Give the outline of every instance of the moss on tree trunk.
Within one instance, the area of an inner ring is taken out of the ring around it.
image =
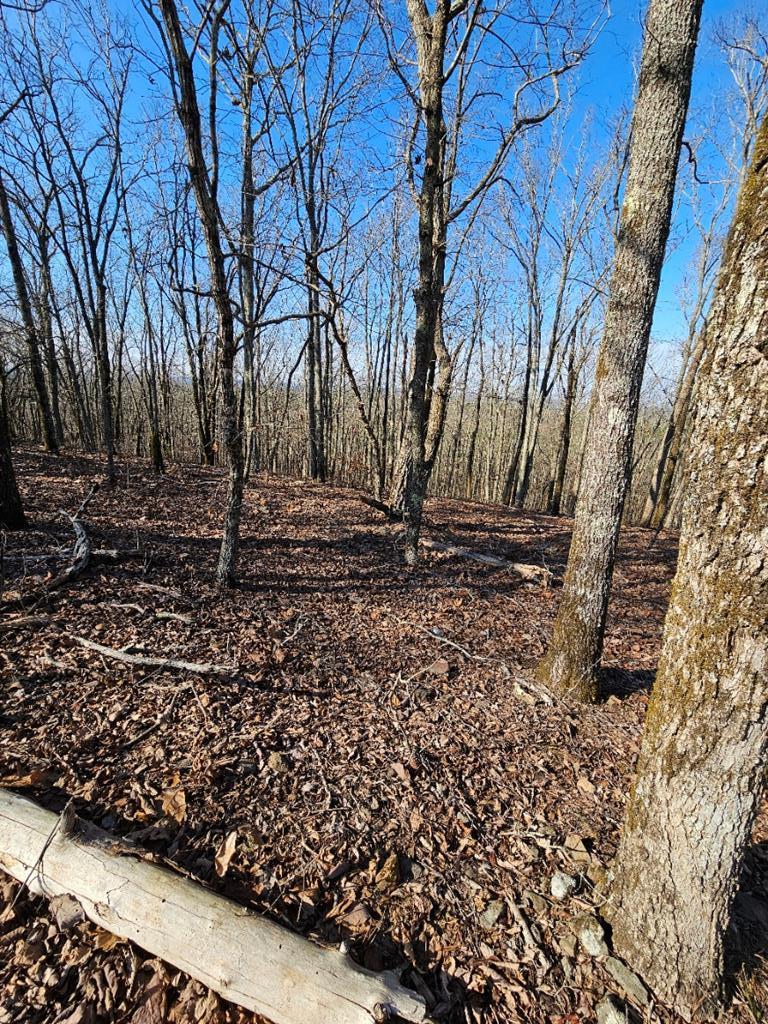
[[[689,490],[684,504],[680,556],[665,628],[662,656],[647,716],[635,785],[628,805],[611,894],[615,946],[644,975],[660,996],[684,1013],[706,1016],[716,1013],[723,988],[724,937],[743,853],[750,836],[763,785],[768,754],[768,637],[765,625],[768,590],[768,126],[766,118],[737,207],[707,325],[707,353],[702,369],[688,454]]]

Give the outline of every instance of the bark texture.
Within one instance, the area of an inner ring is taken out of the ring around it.
[[[621,520],[630,478],[632,451],[642,377],[669,227],[680,148],[689,100],[692,71],[701,10],[701,0],[649,0],[638,89],[633,117],[628,175],[621,213],[604,332],[599,355],[590,413],[590,427],[563,593],[549,650],[537,670],[539,680],[566,697],[594,702],[598,695],[597,672],[601,658],[608,601]]]
[[[648,712],[637,774],[617,858],[612,894],[615,945],[646,977],[659,994],[685,1014],[708,1016],[716,1011],[723,984],[723,941],[742,858],[758,806],[768,758],[768,635],[764,624],[768,600],[768,259],[768,119],[762,126],[750,174],[743,186],[707,326],[707,353],[702,367],[689,452],[689,489],[684,507],[679,564],[666,623],[662,656]]]

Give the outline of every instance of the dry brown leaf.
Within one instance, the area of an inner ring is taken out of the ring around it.
[[[164,792],[162,802],[162,808],[165,814],[174,819],[180,824],[182,823],[186,814],[186,799],[184,790],[180,788],[176,789],[169,789]]]
[[[224,877],[236,848],[237,838],[237,830],[232,830],[219,845],[216,852],[214,861],[216,873],[219,877]]]
[[[386,890],[394,887],[398,883],[400,874],[398,857],[396,853],[392,852],[387,858],[375,877],[376,887],[380,890]]]
[[[24,774],[12,774],[0,778],[0,786],[5,787],[25,787],[40,784],[45,782],[50,778],[51,774],[50,769],[36,769]]]
[[[95,943],[97,947],[105,951],[111,950],[122,941],[120,937],[102,928],[97,928],[95,939]]]
[[[70,929],[87,918],[80,902],[73,896],[69,894],[62,894],[52,897],[49,903],[50,910],[59,929],[65,931]]]

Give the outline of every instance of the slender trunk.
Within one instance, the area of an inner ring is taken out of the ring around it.
[[[188,170],[203,228],[211,278],[211,289],[217,314],[220,354],[221,433],[228,466],[228,492],[217,572],[219,584],[228,585],[234,583],[242,504],[244,475],[242,441],[238,423],[234,367],[236,348],[233,313],[229,295],[224,257],[219,230],[219,209],[212,181],[207,171],[202,142],[201,123],[192,62],[187,52],[174,0],[159,0],[178,79],[179,96],[177,111],[184,134],[189,165]]]
[[[676,468],[681,452],[688,412],[699,366],[704,353],[705,336],[702,331],[680,386],[658,455],[656,468],[643,515],[643,524],[657,528],[664,524],[669,508],[669,502]]]
[[[559,516],[561,511],[561,505],[571,439],[572,410],[575,398],[577,376],[573,346],[569,353],[566,392],[565,396],[561,434],[558,450],[557,462],[548,511],[550,515]]]
[[[702,0],[649,0],[637,98],[633,116],[628,179],[622,207],[603,338],[597,364],[584,469],[564,586],[550,647],[537,672],[540,680],[563,695],[587,702],[598,699],[597,674],[601,658],[610,588],[621,519],[629,482],[635,423],[649,336],[669,228],[677,168],[690,91],[692,71]]]
[[[506,475],[502,496],[502,504],[511,505],[521,457],[528,428],[529,401],[532,375],[532,336],[529,330],[528,337],[527,356],[526,367],[521,405],[521,412],[519,426],[516,441]]]
[[[111,370],[108,345],[106,303],[106,285],[100,281],[97,285],[98,302],[96,320],[94,327],[96,332],[95,343],[95,353],[99,383],[99,405],[102,430],[102,442],[104,446],[107,461],[106,472],[107,482],[111,485],[116,481],[114,427]]]
[[[52,285],[50,274],[50,261],[47,238],[47,225],[43,224],[38,235],[38,245],[40,257],[42,282],[42,293],[40,299],[40,311],[43,328],[43,338],[45,362],[50,392],[50,403],[58,444],[64,444],[64,429],[60,408],[59,369],[56,358],[51,305]]]
[[[2,175],[0,173],[0,224],[4,235],[25,336],[32,378],[41,419],[46,450],[55,454],[59,452],[59,442],[43,367],[40,342],[33,314],[9,202]]]
[[[27,520],[23,508],[17,484],[12,458],[5,395],[5,377],[0,374],[0,527],[9,530],[21,529],[27,527]]]
[[[414,295],[416,313],[413,352],[413,367],[407,395],[407,424],[404,442],[406,449],[401,458],[404,474],[405,562],[411,566],[417,562],[423,503],[444,419],[444,409],[436,409],[431,425],[428,383],[439,347],[441,363],[445,362],[445,348],[441,328],[445,267],[446,231],[444,203],[445,124],[443,118],[443,66],[448,15],[447,6],[439,4],[430,18],[416,0],[409,0],[408,9],[417,43],[422,117],[425,133],[423,175],[418,200],[418,282]],[[442,385],[450,382],[450,365],[446,367],[448,378],[441,378]],[[427,452],[428,439],[433,451]],[[444,400],[442,390],[437,401]]]
[[[614,942],[621,955],[641,971],[659,995],[684,1014],[715,1015],[723,992],[724,939],[744,851],[760,804],[768,756],[768,635],[764,625],[768,602],[768,561],[764,553],[768,528],[768,431],[768,233],[768,118],[758,134],[751,170],[743,185],[706,328],[707,351],[702,368],[689,447],[689,486],[685,501],[678,568],[666,622],[661,659],[647,715],[640,757],[615,865],[611,896]]]

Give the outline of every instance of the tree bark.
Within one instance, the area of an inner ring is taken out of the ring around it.
[[[557,460],[548,511],[550,515],[559,516],[561,512],[562,499],[571,440],[571,434],[572,414],[575,398],[578,373],[575,366],[574,338],[569,352],[567,374],[567,381],[561,432],[558,448]]]
[[[648,711],[636,780],[627,811],[611,894],[615,946],[643,972],[658,994],[685,1014],[716,1012],[723,985],[723,941],[742,858],[760,800],[768,755],[768,641],[764,615],[768,605],[768,504],[765,500],[768,470],[768,118],[758,137],[751,170],[742,188],[706,330],[707,342],[689,447],[689,489],[684,506],[680,555],[657,677]]]
[[[702,0],[649,0],[637,97],[633,117],[628,177],[621,213],[604,332],[597,365],[584,467],[562,597],[549,650],[537,670],[538,680],[566,697],[591,702],[598,698],[597,672],[600,663],[615,554],[630,476],[632,451],[642,377],[669,227],[680,148],[688,105]]]

